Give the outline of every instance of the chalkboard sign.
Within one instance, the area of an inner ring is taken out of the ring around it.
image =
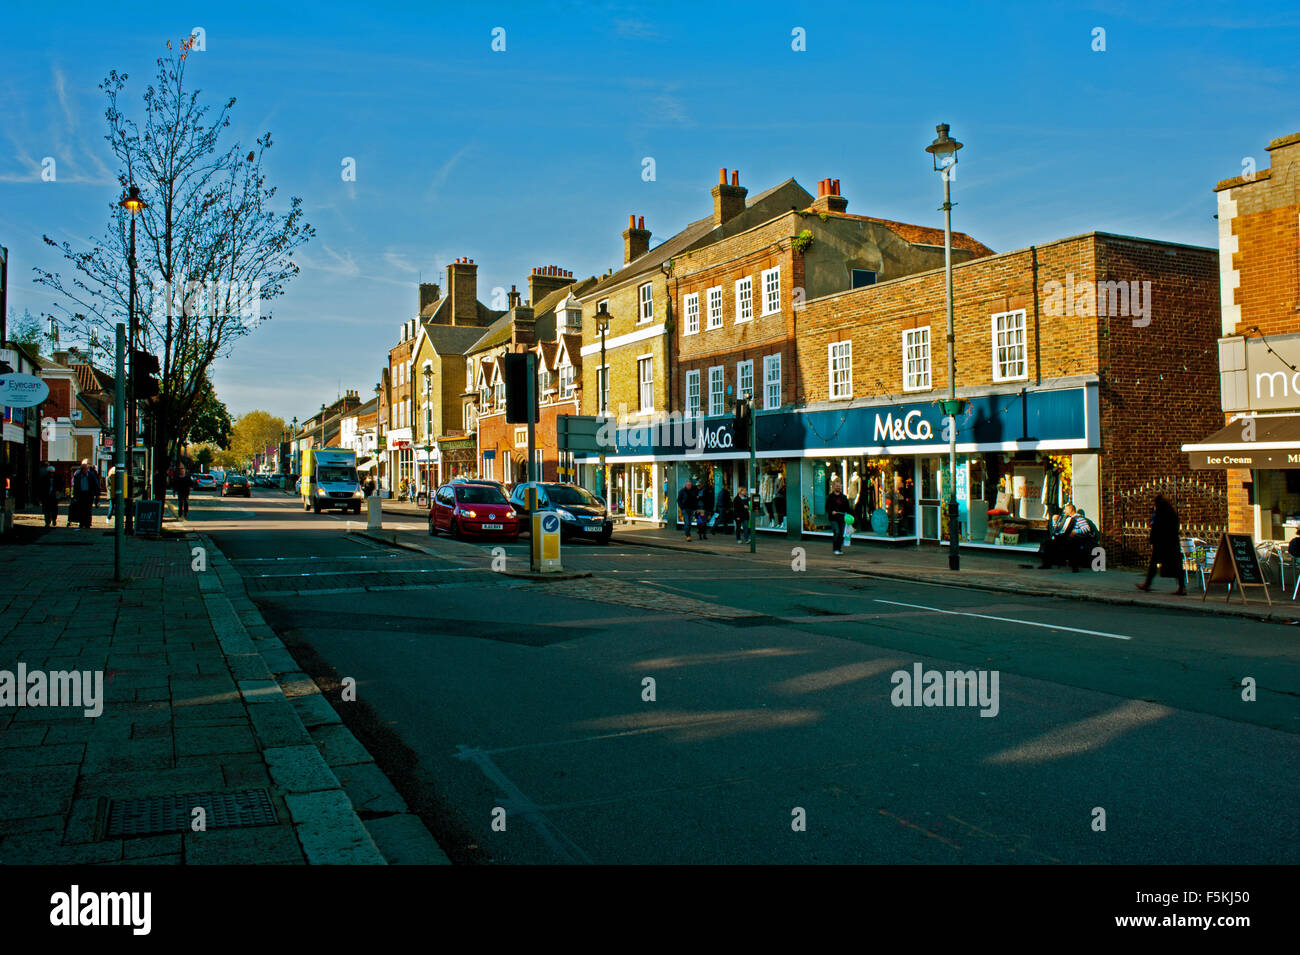
[[[1248,602],[1244,588],[1255,586],[1263,588],[1266,599],[1271,607],[1271,598],[1259,564],[1252,535],[1224,533],[1220,541],[1202,599],[1206,600],[1210,583],[1224,583],[1228,584],[1227,597],[1229,601],[1234,580],[1241,592],[1243,603]]]
[[[155,536],[160,535],[161,531],[163,503],[161,501],[141,500],[135,502],[134,536],[147,535]]]
[[[1265,583],[1258,560],[1257,552],[1252,536],[1245,534],[1226,534],[1227,538],[1237,570],[1237,575],[1240,582],[1245,585],[1261,585]]]

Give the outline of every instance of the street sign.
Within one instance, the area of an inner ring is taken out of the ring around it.
[[[163,501],[140,500],[135,503],[135,512],[134,535],[138,536],[143,535],[158,536],[161,532]]]
[[[533,569],[542,572],[557,572],[562,570],[561,557],[560,531],[561,523],[558,514],[552,511],[535,511],[531,515],[532,526],[531,531],[533,558]]]
[[[0,376],[0,405],[20,408],[33,407],[41,404],[49,396],[49,387],[37,376],[14,372]]]

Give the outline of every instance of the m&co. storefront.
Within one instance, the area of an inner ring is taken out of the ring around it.
[[[630,519],[676,524],[676,492],[686,479],[712,489],[715,499],[745,484],[758,498],[757,529],[794,538],[831,536],[825,505],[832,483],[838,478],[854,516],[855,538],[907,543],[946,538],[945,498],[949,491],[949,450],[941,408],[932,402],[812,407],[791,412],[758,412],[755,474],[749,475],[749,452],[738,448],[731,418],[704,418],[696,429],[664,426],[620,427],[606,453],[612,504]],[[961,540],[974,546],[1036,549],[1054,514],[1071,501],[1095,518],[1100,514],[1098,393],[1095,383],[1074,388],[989,394],[969,399],[965,412],[957,417],[957,491]],[[596,491],[599,455],[577,456],[584,485]]]

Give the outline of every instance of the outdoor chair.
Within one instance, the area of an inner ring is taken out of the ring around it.
[[[1203,593],[1206,588],[1205,577],[1211,566],[1209,561],[1212,557],[1212,553],[1203,539],[1193,537],[1180,539],[1184,570],[1189,576],[1198,573]]]

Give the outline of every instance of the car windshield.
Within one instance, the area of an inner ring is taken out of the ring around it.
[[[321,483],[357,483],[357,473],[355,468],[350,466],[320,466],[317,471],[317,480]]]
[[[553,504],[562,505],[579,505],[597,507],[601,504],[595,496],[582,487],[568,485],[552,484],[542,486],[547,499]]]
[[[460,502],[476,504],[507,504],[507,500],[501,492],[495,487],[483,485],[462,485],[457,488],[457,495]]]

